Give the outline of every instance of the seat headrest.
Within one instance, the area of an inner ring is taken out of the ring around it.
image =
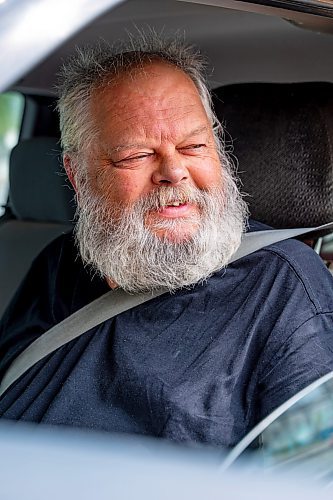
[[[67,223],[73,220],[75,209],[73,200],[74,192],[70,189],[62,170],[59,141],[55,138],[47,137],[39,137],[22,141],[12,150],[10,160],[9,180],[10,184],[9,202],[14,215],[19,219],[49,222]]]
[[[279,228],[316,226],[333,220],[333,83],[304,83],[280,84],[262,83],[240,84],[221,87],[213,91],[213,100],[216,114],[227,130],[226,141],[231,137],[233,142],[233,154],[238,160],[238,171],[243,185],[241,190],[250,195],[246,199],[249,204],[251,216],[274,227]]]

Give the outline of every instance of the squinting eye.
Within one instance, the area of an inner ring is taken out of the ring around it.
[[[181,148],[179,149],[186,150],[192,150],[201,149],[206,147],[206,144],[191,144],[193,145],[189,145]]]
[[[149,157],[152,156],[153,153],[142,153],[144,154],[139,154],[135,156],[133,156],[127,157],[117,161],[113,161],[113,163],[117,165],[118,164],[124,163],[131,162],[144,159]]]

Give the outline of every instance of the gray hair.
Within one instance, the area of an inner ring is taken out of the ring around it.
[[[165,40],[157,34],[154,30],[150,29],[147,33],[138,32],[137,36],[129,35],[128,42],[119,42],[115,46],[111,46],[104,42],[78,49],[75,55],[70,58],[63,66],[60,75],[58,87],[59,96],[58,109],[60,115],[61,141],[64,152],[71,154],[78,154],[84,147],[88,147],[94,139],[94,132],[89,115],[89,101],[93,92],[106,86],[121,75],[156,60],[164,61],[182,70],[193,82],[197,89],[208,117],[212,125],[216,143],[219,153],[223,154],[222,137],[222,128],[216,117],[212,108],[211,96],[206,83],[205,73],[206,63],[205,59],[198,50],[185,44],[183,40],[178,36],[170,40]]]

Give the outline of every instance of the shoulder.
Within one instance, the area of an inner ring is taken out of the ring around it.
[[[35,259],[32,265],[32,268],[41,265],[48,265],[55,269],[57,265],[61,264],[63,265],[75,261],[77,256],[77,251],[75,248],[74,237],[72,232],[68,232],[70,233],[63,234],[56,238],[47,245],[39,254]]]
[[[74,286],[78,276],[82,272],[83,266],[75,246],[72,232],[58,237],[46,246],[34,260],[26,276],[14,297],[13,304],[17,304],[17,301],[24,303],[26,307],[33,300],[45,304],[45,307],[49,309],[52,316],[54,316],[54,321],[58,320],[57,315],[57,302],[61,300],[68,301],[67,296]],[[31,300],[28,299],[30,294]]]
[[[67,234],[59,237],[53,241],[38,255],[6,311],[0,323],[0,351],[4,354],[0,361],[0,373],[27,346],[52,326],[104,293],[108,288],[105,282],[92,273],[89,269],[85,268],[78,254],[72,234]]]
[[[254,267],[260,275],[261,279],[274,280],[274,284],[275,288],[286,294],[293,292],[301,294],[303,292],[308,298],[314,313],[320,313],[333,310],[333,278],[320,257],[307,245],[300,241],[293,239],[288,239],[265,247],[239,260],[237,266]],[[271,228],[262,224],[252,222],[250,226],[250,231],[258,231]]]
[[[261,418],[269,413],[287,399],[307,385],[333,369],[333,279],[320,257],[307,245],[294,239],[289,239],[265,247],[235,262],[236,269],[246,269],[246,276],[251,276],[252,283],[251,294],[255,296],[256,308],[252,307],[255,320],[261,316],[264,320],[259,328],[259,336],[255,338],[261,343],[261,353],[256,359],[256,367],[260,390]],[[267,229],[260,225],[252,224],[251,230]]]
[[[46,329],[54,323],[58,321],[57,313],[58,309],[56,301],[59,289],[59,280],[62,281],[64,276],[68,276],[68,289],[72,288],[73,274],[69,272],[72,268],[74,249],[72,234],[66,234],[57,238],[44,248],[34,260],[30,268],[6,310],[2,318],[0,325],[0,338],[3,339],[12,328],[26,330],[32,321],[34,329],[38,322],[43,324]]]
[[[267,247],[261,251],[261,255],[266,259],[271,260],[275,260],[280,264],[281,268],[289,271],[299,283],[303,286],[317,313],[321,313],[326,311],[331,312],[333,309],[333,278],[320,257],[307,245],[294,239],[290,239]]]
[[[12,302],[12,307],[16,307],[18,302],[24,302],[26,309],[29,303],[38,301],[44,304],[55,322],[61,321],[65,317],[105,292],[105,282],[98,277],[91,268],[84,266],[75,242],[74,236],[72,232],[58,237],[43,249],[41,253],[37,256],[24,280],[18,290]]]

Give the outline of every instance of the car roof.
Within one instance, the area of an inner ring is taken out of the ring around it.
[[[112,43],[125,36],[127,31],[134,32],[148,25],[172,37],[177,30],[190,43],[196,44],[211,62],[209,78],[212,87],[224,84],[254,81],[272,81],[279,82],[302,81],[333,81],[333,67],[331,58],[333,39],[333,17],[324,17],[333,13],[327,6],[329,1],[321,2],[326,10],[323,15],[314,15],[310,12],[300,12],[299,6],[303,3],[303,10],[311,4],[319,4],[319,1],[297,2],[270,1],[262,2],[236,2],[231,0],[191,1],[169,0],[129,0],[121,2],[116,0],[99,0],[96,4],[96,11],[87,16],[82,18],[81,27],[70,18],[68,9],[62,1],[57,2],[58,7],[56,19],[52,14],[48,16],[43,31],[56,28],[58,41],[50,40],[50,54],[45,53],[43,60],[29,70],[25,68],[24,74],[11,84],[11,88],[30,93],[45,95],[54,94],[56,75],[64,58],[75,51],[75,47],[96,42],[99,38]],[[290,10],[290,4],[298,4],[298,11]],[[86,0],[75,0],[79,4],[84,4]],[[288,8],[282,9],[281,4],[288,4]],[[73,24],[65,31],[66,24]],[[31,29],[35,29],[32,23]]]

